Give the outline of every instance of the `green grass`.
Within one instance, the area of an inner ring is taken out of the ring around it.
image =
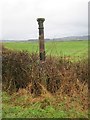
[[[73,56],[71,57],[78,56],[83,56],[88,54],[88,41],[84,40],[86,41],[77,41],[61,42],[54,42],[56,41],[50,42],[46,42],[45,45],[45,50],[47,55],[60,56]],[[8,48],[15,50],[26,50],[30,52],[30,53],[34,52],[38,52],[39,51],[39,47],[38,42],[8,42],[3,44]]]
[[[28,103],[30,104],[24,103],[23,104],[24,100],[20,99],[18,99],[19,104],[15,104],[15,101],[13,101],[12,97],[13,95],[11,96],[5,92],[4,91],[2,95],[3,100],[2,105],[3,108],[2,115],[3,118],[81,118],[79,117],[83,118],[87,116],[87,114],[82,111],[82,112],[74,110],[76,109],[72,107],[71,109],[67,110],[66,111],[65,101],[58,103],[58,105],[59,106],[55,107],[52,105],[48,105],[44,108],[41,107],[42,103],[43,102],[38,102],[40,101],[33,103]],[[51,102],[49,98],[48,100],[50,102]],[[23,103],[21,106],[20,103]],[[16,100],[18,98],[14,99]],[[46,100],[45,100],[46,102],[48,101]]]

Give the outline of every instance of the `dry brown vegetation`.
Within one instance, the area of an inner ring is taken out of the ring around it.
[[[28,54],[30,53],[24,51],[22,52],[12,51],[7,49],[3,47],[2,52],[3,59],[2,64],[2,74],[3,90],[7,91],[10,93],[16,92],[15,95],[15,97],[19,95],[29,95],[25,102],[27,103],[26,101],[35,102],[39,100],[43,101],[44,98],[49,97],[52,99],[53,98],[52,106],[53,105],[59,107],[57,103],[61,101],[64,101],[64,99],[67,99],[67,102],[65,103],[67,107],[66,109],[67,109],[73,106],[78,110],[79,108],[82,112],[82,110],[87,110],[88,108],[88,65],[88,61],[86,58],[85,60],[83,59],[82,61],[72,62],[64,57],[57,58],[51,57],[47,57],[45,63],[41,64],[40,64],[39,60],[39,56],[36,54]]]
[[[71,87],[79,89],[78,83],[77,81],[82,82],[80,83],[86,84],[88,80],[88,61],[86,60],[79,61],[75,63],[76,62],[71,62],[68,58],[68,61],[65,57],[61,58],[47,57],[45,63],[41,64],[40,64],[38,55],[36,54],[29,54],[28,52],[22,51],[24,52],[19,52],[8,50],[5,48],[3,48],[2,54],[3,58],[2,63],[2,68],[3,84],[3,88],[8,91],[17,90],[20,88],[26,88],[28,84],[32,84],[33,87],[31,91],[32,93],[37,91],[37,92],[41,92],[38,90],[40,87],[39,83],[40,84],[44,85],[49,92],[54,93],[63,86],[61,86],[62,84],[66,87],[64,88],[63,89],[64,93],[68,93],[71,91]],[[39,93],[35,93],[37,94]],[[35,89],[37,90],[34,90]]]

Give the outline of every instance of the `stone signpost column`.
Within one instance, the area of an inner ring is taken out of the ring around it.
[[[39,27],[38,30],[39,28],[39,49],[40,61],[43,62],[45,61],[45,52],[44,39],[44,29],[43,22],[46,20],[43,18],[39,18],[37,19]]]

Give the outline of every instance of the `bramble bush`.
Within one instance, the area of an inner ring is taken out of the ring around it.
[[[69,58],[68,60],[67,57],[58,57],[46,56],[46,61],[43,63],[42,64],[40,63],[38,54],[34,53],[31,53],[31,54],[26,51],[16,51],[10,50],[4,47],[2,49],[2,76],[3,90],[7,91],[11,93],[15,91],[17,91],[21,88],[28,88],[28,90],[31,94],[40,95],[42,91],[42,86],[44,86],[46,90],[52,93],[57,93],[55,92],[61,89],[62,89],[62,92],[67,94],[70,95],[72,91],[77,90],[81,90],[81,86],[79,85],[78,85],[77,81],[81,82],[83,84],[82,91],[84,86],[87,83],[88,79],[88,60],[86,59],[84,59],[80,61],[75,62],[71,62]],[[30,88],[27,87],[29,86]]]

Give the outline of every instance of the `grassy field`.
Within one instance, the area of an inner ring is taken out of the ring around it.
[[[78,56],[82,56],[87,54],[88,50],[88,41],[76,41],[62,42],[58,42],[52,41],[54,42],[46,42],[45,45],[46,54],[48,55],[59,56],[64,56],[62,55],[69,56],[73,56],[71,57]],[[16,50],[26,50],[30,52],[37,52],[39,51],[39,47],[38,42],[8,42],[3,44],[8,48]]]

